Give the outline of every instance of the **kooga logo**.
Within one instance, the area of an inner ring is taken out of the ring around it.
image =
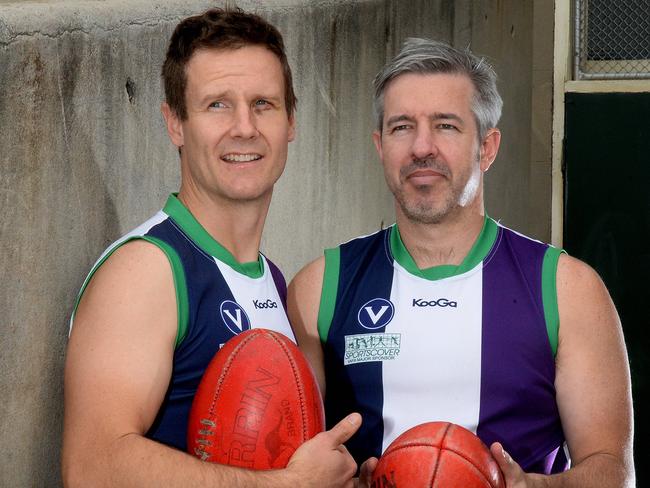
[[[256,309],[267,309],[276,308],[278,307],[276,302],[270,299],[268,299],[265,301],[253,300],[253,303]]]
[[[418,299],[413,299],[412,307],[436,307],[434,306],[442,307],[448,307],[457,308],[457,301],[451,301],[445,298],[441,298],[437,300],[430,300],[430,301],[420,298]]]

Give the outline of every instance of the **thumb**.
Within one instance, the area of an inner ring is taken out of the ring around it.
[[[496,442],[491,445],[490,450],[493,456],[497,462],[503,474],[507,486],[511,486],[522,480],[524,473],[520,467],[505,450],[501,444]]]
[[[327,434],[331,441],[333,447],[337,447],[345,442],[357,431],[361,424],[361,416],[357,413],[352,413],[343,419],[328,431]]]

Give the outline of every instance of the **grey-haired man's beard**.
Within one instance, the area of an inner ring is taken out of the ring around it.
[[[400,180],[404,181],[409,174],[418,169],[430,169],[444,176],[449,186],[449,192],[446,199],[437,205],[433,204],[427,197],[436,190],[429,186],[425,185],[416,188],[422,197],[415,196],[407,200],[401,185],[391,189],[397,202],[405,216],[412,222],[426,224],[439,224],[446,217],[457,208],[467,205],[473,198],[478,185],[475,179],[480,177],[480,169],[472,167],[472,172],[467,178],[462,187],[458,188],[454,186],[451,177],[451,171],[447,165],[432,158],[414,160],[408,165],[400,169]],[[474,195],[467,195],[467,190],[471,191]],[[475,163],[478,164],[478,156]]]

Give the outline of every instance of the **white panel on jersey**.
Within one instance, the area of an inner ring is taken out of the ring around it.
[[[421,423],[431,421],[451,421],[476,432],[480,406],[482,299],[482,263],[465,274],[435,281],[425,280],[411,275],[395,261],[391,297],[396,313],[385,332],[401,334],[400,354],[395,360],[382,362],[384,395],[384,428],[383,451],[402,432]]]
[[[115,250],[118,246],[131,237],[142,236],[148,232],[153,227],[164,221],[169,216],[161,210],[156,213],[156,214],[140,225],[128,233],[124,235],[107,247],[94,264],[89,273],[85,279],[80,291],[80,294],[84,290],[96,270],[97,270],[98,266],[107,255]],[[71,315],[69,323],[69,335],[72,329],[76,310],[76,306]]]
[[[215,258],[214,260],[227,283],[237,304],[242,308],[246,316],[242,316],[241,310],[236,307],[221,307],[221,312],[228,327],[235,332],[240,332],[248,319],[251,328],[265,328],[280,332],[296,342],[285,311],[278,293],[266,259],[262,257],[264,261],[264,274],[258,278],[252,278],[235,271],[231,267]]]
[[[150,229],[167,219],[168,215],[161,210],[146,221],[114,242],[103,252],[95,263],[92,270],[97,266],[105,256],[119,245],[132,237],[145,235]]]

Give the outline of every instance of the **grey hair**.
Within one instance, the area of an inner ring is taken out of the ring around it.
[[[467,49],[461,50],[439,41],[417,38],[407,38],[401,50],[377,75],[373,81],[374,93],[374,112],[377,129],[381,132],[383,124],[384,110],[384,94],[387,87],[392,80],[403,74],[409,73],[424,74],[459,74],[468,76],[475,88],[475,92],[471,109],[473,113],[477,124],[479,140],[483,140],[489,129],[497,126],[502,110],[503,102],[496,88],[497,75],[493,68],[484,58],[476,56]]]

